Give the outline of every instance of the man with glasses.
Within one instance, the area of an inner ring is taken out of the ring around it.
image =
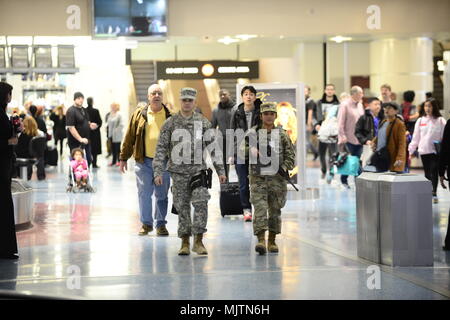
[[[137,108],[131,117],[121,149],[120,158],[120,169],[124,174],[127,169],[127,160],[133,155],[136,162],[135,170],[139,201],[140,218],[142,225],[139,235],[146,235],[153,230],[153,226],[154,218],[156,221],[156,230],[158,236],[168,236],[169,232],[166,228],[166,220],[168,201],[168,191],[170,183],[170,178],[168,172],[164,170],[161,173],[162,179],[160,184],[155,185],[153,179],[153,169],[152,165],[161,128],[166,120],[171,116],[169,111],[162,102],[163,94],[161,87],[155,83],[148,88],[148,105]],[[156,201],[156,207],[153,211],[152,204],[152,197],[155,193]]]
[[[182,88],[180,97],[181,103],[180,111],[167,120],[162,127],[156,150],[156,154],[153,164],[155,185],[159,186],[164,184],[163,173],[166,167],[165,163],[168,159],[167,169],[170,173],[173,183],[172,187],[173,203],[178,215],[178,237],[183,240],[178,255],[190,255],[190,236],[194,233],[194,242],[192,250],[201,256],[208,253],[202,242],[204,233],[206,232],[209,194],[208,189],[211,183],[212,171],[207,169],[204,156],[204,149],[211,150],[211,146],[219,153],[211,155],[215,169],[219,176],[220,183],[225,183],[226,180],[221,151],[216,142],[214,130],[210,130],[211,124],[204,116],[194,111],[195,102],[197,91],[192,88]],[[191,218],[191,202],[194,208],[193,220]]]

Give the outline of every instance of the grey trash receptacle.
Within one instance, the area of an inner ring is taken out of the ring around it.
[[[357,177],[355,182],[356,186],[356,209],[357,231],[357,256],[376,263],[381,263],[380,248],[380,223],[379,200],[380,191],[379,190],[379,178],[386,173],[363,172],[360,176]]]
[[[33,201],[33,190],[30,186],[25,180],[19,179],[12,179],[11,188],[14,207],[14,211],[15,223],[17,227],[21,227],[25,228],[32,225],[31,224],[34,218]]]
[[[380,229],[381,263],[386,265],[395,266],[433,266],[433,229],[432,206],[432,189],[431,182],[422,176],[411,174],[401,174],[399,175],[384,175],[379,178],[380,198]]]

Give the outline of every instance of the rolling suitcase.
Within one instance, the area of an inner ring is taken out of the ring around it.
[[[239,182],[228,182],[229,177],[227,167],[226,165],[225,168],[227,179],[227,183],[221,184],[220,189],[220,207],[222,218],[226,215],[243,215],[243,210],[241,205],[240,194]]]

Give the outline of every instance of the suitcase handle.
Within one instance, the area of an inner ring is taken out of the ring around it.
[[[225,174],[227,179],[226,183],[229,184],[231,181],[229,181],[229,177],[228,166],[230,167],[233,166],[236,173],[236,177],[237,175],[237,173],[236,168],[234,164],[225,164],[224,168],[225,170]],[[232,181],[234,182],[239,182],[239,178],[237,181]]]

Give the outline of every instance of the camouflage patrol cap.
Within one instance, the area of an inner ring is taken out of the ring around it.
[[[276,104],[272,102],[269,102],[261,104],[260,109],[260,113],[269,112],[277,112]]]
[[[186,88],[182,88],[180,92],[180,99],[196,99],[197,91],[196,89],[187,87]]]

